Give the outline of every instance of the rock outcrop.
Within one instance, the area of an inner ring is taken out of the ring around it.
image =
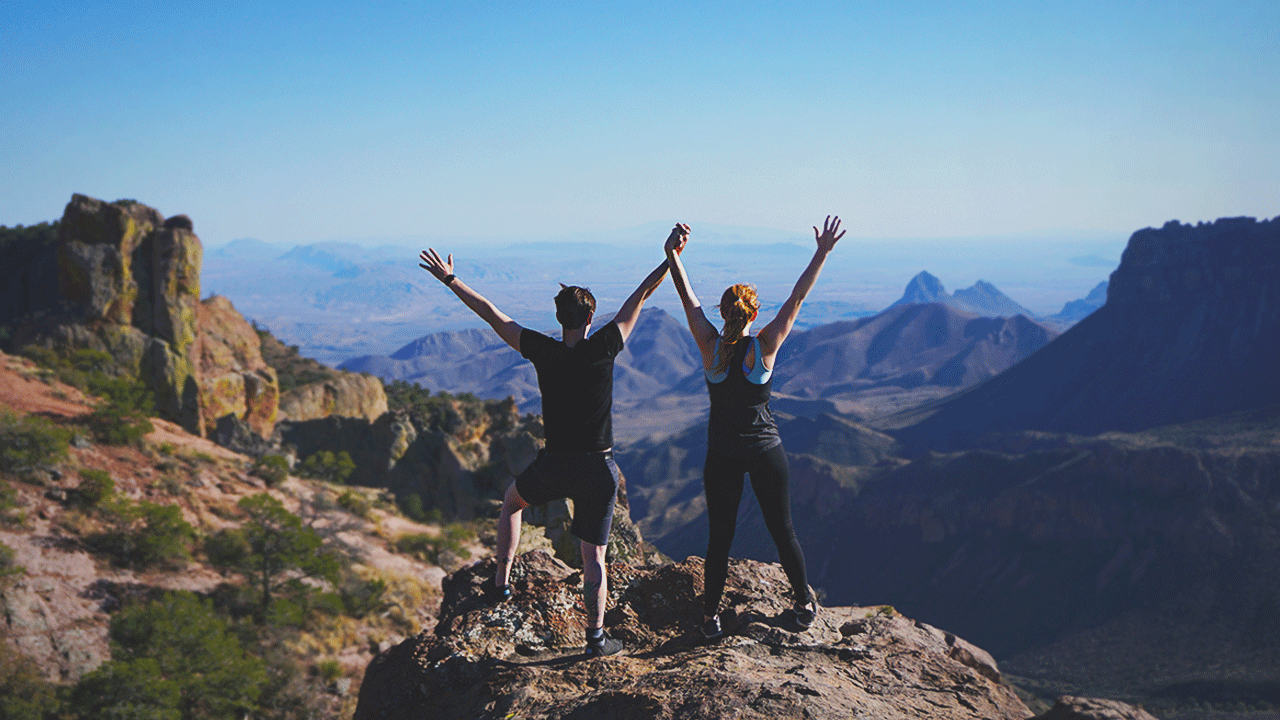
[[[206,435],[212,436],[221,419],[230,414],[247,423],[252,431],[263,437],[270,436],[276,424],[279,399],[276,372],[262,359],[260,338],[253,327],[235,309],[227,298],[214,295],[198,305],[198,323],[202,338],[199,369],[200,377],[201,402],[204,409]]]
[[[497,605],[485,603],[483,587],[493,573],[492,560],[462,569],[446,579],[440,619],[433,633],[423,633],[377,656],[366,671],[355,719],[496,717],[591,718],[945,718],[1020,719],[1032,714],[1002,679],[991,656],[954,635],[904,617],[887,608],[826,608],[813,628],[801,635],[781,629],[778,617],[785,608],[785,578],[779,567],[747,561],[732,562],[726,591],[725,638],[709,644],[699,634],[702,565],[696,557],[679,564],[639,567],[611,565],[608,631],[628,645],[625,654],[588,661],[581,656],[583,629],[579,574],[537,551],[519,556],[513,570],[513,599]]]
[[[372,423],[388,411],[387,397],[381,381],[374,376],[352,373],[346,373],[330,379],[305,385],[285,392],[280,398],[279,407],[280,418],[300,422],[331,417],[362,418]]]
[[[1143,710],[1118,701],[1070,696],[1060,697],[1051,710],[1031,720],[1157,720],[1155,717]]]
[[[195,433],[204,430],[198,378],[199,336],[197,318],[202,247],[189,219],[182,215],[167,221],[155,209],[127,200],[108,203],[81,195],[72,196],[58,225],[55,255],[57,298],[36,294],[13,306],[27,311],[24,316],[6,318],[15,348],[32,342],[62,351],[87,348],[108,352],[115,360],[115,373],[140,378],[153,393],[158,413]],[[44,266],[35,258],[35,269]]]
[[[1031,430],[1093,434],[1110,430],[1132,431],[1280,403],[1280,374],[1275,371],[1280,353],[1280,219],[1257,221],[1251,218],[1231,218],[1193,226],[1170,222],[1160,229],[1146,229],[1134,233],[1107,287],[1107,303],[1023,362],[969,392],[883,420],[881,428],[896,428],[903,439],[924,447],[958,447],[992,431]]]

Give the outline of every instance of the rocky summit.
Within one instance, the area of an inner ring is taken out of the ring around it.
[[[1033,714],[1004,681],[989,654],[952,634],[905,617],[888,608],[824,607],[812,629],[800,634],[783,629],[780,616],[787,606],[787,580],[778,565],[733,560],[726,589],[725,637],[706,642],[696,628],[701,619],[702,560],[693,556],[682,563],[639,567],[611,565],[607,632],[627,644],[623,654],[595,660],[584,657],[580,574],[541,551],[519,555],[512,573],[513,598],[503,603],[488,602],[484,589],[494,572],[492,559],[464,568],[446,578],[437,628],[405,641],[375,658],[366,672],[355,720],[426,718],[840,718],[984,718],[1027,718]]]

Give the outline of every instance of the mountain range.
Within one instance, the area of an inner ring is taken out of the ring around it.
[[[1056,331],[1020,316],[1009,318],[983,318],[944,304],[898,306],[870,318],[832,323],[792,334],[779,355],[775,370],[775,408],[802,415],[837,410],[863,415],[878,414],[941,396],[991,377],[1027,356],[1056,336]],[[685,325],[659,308],[646,308],[615,364],[615,432],[629,440],[659,431],[666,434],[678,431],[704,414],[707,400],[700,355]],[[344,370],[369,373],[390,380],[408,380],[434,390],[472,393],[487,400],[513,396],[524,412],[538,412],[540,404],[534,368],[488,329],[433,333],[409,343],[390,356],[364,356],[342,363]],[[643,427],[643,432],[628,431],[630,426]]]
[[[606,233],[596,242],[584,237],[518,244],[464,242],[460,239],[423,239],[421,245],[391,244],[371,248],[348,242],[322,242],[294,246],[245,238],[206,251],[202,273],[203,291],[228,296],[241,312],[305,354],[333,366],[353,357],[387,353],[426,333],[479,327],[476,317],[416,266],[418,247],[429,245],[455,254],[456,271],[523,325],[542,329],[556,326],[550,301],[560,281],[590,286],[603,307],[616,307],[661,257],[660,244],[666,229],[646,227],[615,237]],[[1106,256],[1119,253],[1119,244],[1074,242],[1046,246],[1036,255],[1022,244],[1007,242],[968,245],[929,241],[895,242],[848,239],[829,259],[824,281],[815,288],[798,323],[798,329],[874,315],[898,297],[899,282],[923,262],[962,277],[988,277],[1019,299],[1015,303],[985,280],[950,297],[960,307],[987,316],[1033,315],[1025,307],[1048,310],[1098,282]],[[698,227],[684,259],[698,292],[710,298],[730,284],[746,281],[757,285],[766,315],[773,314],[812,255],[811,240],[795,234]],[[680,315],[676,294],[663,287],[649,303]],[[1060,331],[1073,322],[1056,316],[1045,320]],[[1088,265],[1077,262],[1081,256],[1092,258]]]
[[[996,430],[1036,430],[1095,434],[1106,430],[1137,430],[1280,402],[1280,375],[1276,371],[1280,350],[1280,303],[1275,294],[1279,275],[1280,221],[1233,218],[1194,226],[1175,223],[1135,233],[1108,285],[1108,302],[1027,361],[971,391],[885,420],[880,427],[901,429],[902,438],[929,445],[962,443],[974,434]]]
[[[892,304],[889,308],[910,304],[942,303],[980,315],[995,317],[1012,317],[1018,315],[1033,318],[1035,314],[1018,304],[990,283],[980,280],[970,287],[957,290],[954,295],[948,293],[940,280],[926,271],[921,271],[908,283],[902,298]]]

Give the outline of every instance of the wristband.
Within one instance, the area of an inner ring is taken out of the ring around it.
[[[443,278],[442,281],[445,286],[449,286],[456,278],[456,275],[451,273]]]

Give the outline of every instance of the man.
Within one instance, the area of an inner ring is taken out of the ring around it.
[[[498,526],[497,570],[492,591],[499,600],[510,597],[509,577],[519,540],[523,508],[566,497],[574,500],[574,516],[570,532],[581,541],[586,616],[586,653],[595,657],[614,654],[623,648],[622,643],[603,634],[607,587],[605,557],[620,474],[612,457],[611,415],[614,360],[636,324],[642,307],[669,270],[665,260],[642,281],[610,322],[589,337],[596,301],[586,288],[564,286],[555,299],[557,321],[562,325],[562,341],[521,326],[455,276],[452,256],[443,261],[433,248],[421,253],[421,266],[444,283],[509,345],[535,365],[543,407],[545,447],[506,492]],[[688,225],[676,225],[669,237],[682,248],[689,234]]]

